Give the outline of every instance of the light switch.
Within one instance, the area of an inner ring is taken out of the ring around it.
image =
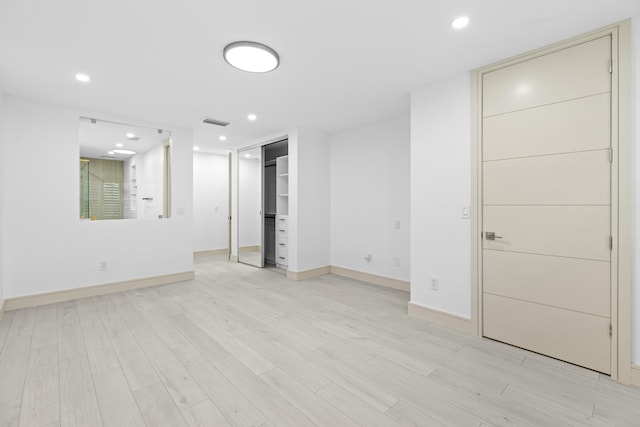
[[[461,218],[464,219],[469,219],[470,217],[470,206],[468,205],[466,205],[462,207],[462,213]]]

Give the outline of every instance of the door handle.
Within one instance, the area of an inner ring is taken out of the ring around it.
[[[485,232],[486,240],[491,240],[500,239],[504,238],[502,236],[498,236],[494,233],[496,232]]]

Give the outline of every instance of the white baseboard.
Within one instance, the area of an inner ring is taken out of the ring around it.
[[[324,275],[328,274],[332,271],[330,266],[326,266],[318,268],[299,272],[287,271],[287,278],[294,280],[304,280]]]
[[[210,256],[223,255],[227,255],[228,253],[228,249],[226,248],[222,248],[224,249],[211,250],[199,251],[195,251],[193,254],[194,258],[206,257]]]
[[[410,302],[408,304],[408,315],[428,321],[435,324],[460,331],[470,335],[474,335],[473,325],[470,319],[465,318],[444,312],[436,310]]]
[[[640,366],[634,365],[632,367],[632,372],[631,383],[632,385],[640,387]]]
[[[237,262],[235,263],[239,262],[239,259],[237,255],[230,255],[229,261],[230,260],[232,262]]]
[[[287,271],[287,278],[294,280],[304,280],[328,274],[332,274],[368,283],[391,288],[408,292],[410,291],[410,286],[409,282],[372,274],[335,266],[325,266],[317,268],[298,272],[291,271]]]
[[[410,282],[386,277],[358,271],[335,266],[331,266],[330,269],[332,274],[382,286],[404,291],[409,293],[410,289]]]
[[[4,305],[4,310],[8,311],[73,300],[83,298],[108,294],[129,290],[172,283],[194,279],[195,275],[193,270],[187,272],[137,279],[126,281],[85,287],[30,295],[6,299]]]
[[[4,305],[5,301],[4,300],[0,300],[0,322],[3,318],[5,309]]]

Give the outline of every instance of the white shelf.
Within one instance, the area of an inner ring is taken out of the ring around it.
[[[283,156],[276,158],[276,174],[277,178],[276,183],[276,192],[277,196],[276,205],[277,215],[287,215],[289,211],[288,201],[289,181],[288,177],[289,173],[289,167],[288,156]]]

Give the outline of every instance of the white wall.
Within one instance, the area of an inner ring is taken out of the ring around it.
[[[409,117],[402,117],[335,134],[330,137],[331,265],[406,281],[410,278],[409,247],[410,225],[409,221],[410,195],[410,122]],[[372,256],[371,262],[366,262],[364,258],[370,252]],[[400,229],[395,229],[395,221],[400,221]],[[395,258],[399,259],[400,265],[396,267]]]
[[[464,73],[412,92],[411,100],[411,301],[416,304],[464,317],[470,318],[470,220],[461,218],[462,207],[470,204],[470,74]],[[439,291],[431,290],[430,281],[432,276],[439,279]]]
[[[330,178],[329,173],[330,153],[327,135],[307,129],[299,129],[289,133],[289,270],[293,272],[301,272],[330,265]]]
[[[228,157],[223,155],[203,153],[194,153],[193,160],[194,229],[193,248],[194,252],[211,250],[224,249],[228,248],[228,191],[229,187],[228,164]]]
[[[434,309],[470,318],[470,222],[460,219],[460,206],[470,203],[470,75],[465,73],[412,92],[411,117],[411,258],[412,262],[411,279],[411,298],[412,302]],[[634,199],[632,212],[633,232],[632,255],[633,259],[632,300],[633,362],[640,366],[640,148],[640,130],[640,87],[640,15],[633,20],[633,129],[632,190]],[[430,291],[429,280],[432,275],[440,278],[440,291]]]
[[[3,102],[4,148],[2,170],[7,178],[0,192],[4,197],[5,208],[3,229],[5,249],[4,272],[4,294],[6,298],[188,271],[193,271],[192,244],[192,131],[173,130],[172,168],[173,210],[172,219],[150,221],[128,220],[98,221],[81,221],[78,217],[79,190],[78,157],[78,116],[83,115],[136,124],[157,126],[125,118],[38,102],[6,95]],[[99,261],[108,262],[109,271],[99,271]]]

